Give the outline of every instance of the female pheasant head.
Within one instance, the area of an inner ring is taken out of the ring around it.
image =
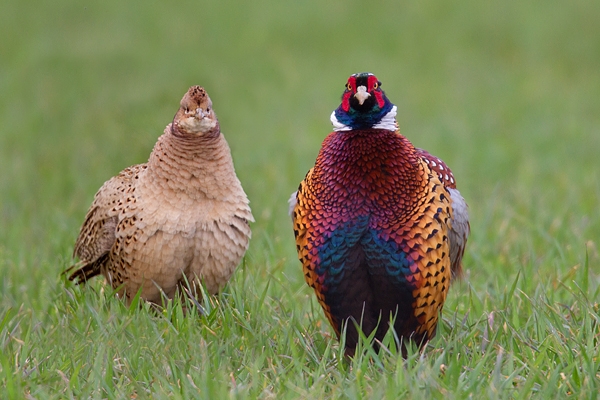
[[[212,107],[212,102],[210,98],[203,87],[197,86],[191,86],[180,102],[180,107],[173,120],[172,129],[173,134],[200,136],[219,133],[218,121]]]
[[[331,119],[336,131],[340,131],[364,129],[368,129],[372,128],[377,129],[397,130],[396,120],[395,119],[397,107],[391,103],[381,88],[381,83],[373,73],[358,73],[350,76],[347,81],[341,104],[331,115]]]

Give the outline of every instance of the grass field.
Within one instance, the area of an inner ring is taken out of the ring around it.
[[[600,7],[599,1],[495,2],[390,1],[368,4],[359,1],[249,2],[105,2],[8,0],[0,15],[0,398],[279,398],[564,398],[598,398],[600,389]],[[329,115],[337,105],[348,74],[361,71],[375,72],[397,108],[401,131],[412,141],[448,162],[470,207],[472,234],[465,254],[465,278],[451,288],[437,336],[422,354],[414,353],[405,361],[394,352],[375,355],[366,350],[348,363],[301,272],[287,210],[287,199],[313,163],[322,140],[331,129]],[[65,282],[60,272],[71,264],[72,247],[86,211],[99,185],[128,165],[146,161],[154,143],[175,112],[180,99],[191,84],[202,84],[209,92],[255,216],[252,243],[243,263],[221,296],[205,299],[206,316],[183,315],[178,303],[158,315],[143,307],[128,308],[98,281],[82,289]]]

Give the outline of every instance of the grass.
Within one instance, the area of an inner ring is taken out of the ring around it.
[[[436,1],[366,4],[357,1],[253,2],[177,3],[118,2],[86,3],[71,1],[37,2],[9,0],[0,16],[0,221],[0,398],[542,398],[597,398],[600,390],[600,162],[600,53],[599,4],[593,1],[529,3],[510,0],[498,4],[470,1],[455,4]],[[451,288],[437,336],[422,353],[413,352],[405,362],[394,350],[377,355],[366,349],[350,362],[342,361],[342,351],[303,278],[296,258],[286,201],[313,162],[323,137],[330,131],[329,114],[336,107],[347,75],[360,71],[376,72],[390,98],[398,105],[401,130],[414,143],[447,161],[470,208],[472,232],[465,258],[465,279]],[[125,305],[98,281],[83,289],[66,283],[59,273],[71,264],[72,247],[87,208],[100,184],[128,165],[145,161],[158,135],[171,118],[183,93],[194,83],[208,88],[256,218],[252,243],[244,261],[221,296],[204,298],[205,315],[182,315],[182,304],[174,303],[162,313]]]

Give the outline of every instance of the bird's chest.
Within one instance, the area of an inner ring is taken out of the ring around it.
[[[323,212],[353,219],[362,216],[368,216],[374,220],[381,219],[392,220],[411,212],[419,201],[420,194],[423,190],[423,171],[418,164],[405,156],[398,145],[374,146],[367,140],[353,142],[324,148],[313,173],[312,186],[320,202]]]
[[[214,221],[224,218],[224,213],[228,213],[228,207],[215,199],[205,198],[200,201],[184,192],[170,190],[156,186],[140,188],[136,194],[136,209],[132,210],[137,215],[136,222],[137,228],[149,231],[161,231],[167,234],[176,234],[191,238],[195,236],[197,232],[203,230]]]

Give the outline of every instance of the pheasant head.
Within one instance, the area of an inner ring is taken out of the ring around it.
[[[180,107],[174,118],[172,126],[172,131],[174,134],[178,133],[183,135],[202,136],[213,133],[219,133],[218,121],[212,107],[212,102],[210,98],[203,87],[197,86],[191,86],[180,102]]]
[[[358,73],[350,76],[347,81],[341,104],[331,115],[331,119],[336,131],[363,129],[386,129],[395,131],[397,128],[395,118],[397,108],[386,96],[384,91],[381,88],[381,83],[373,73]]]

